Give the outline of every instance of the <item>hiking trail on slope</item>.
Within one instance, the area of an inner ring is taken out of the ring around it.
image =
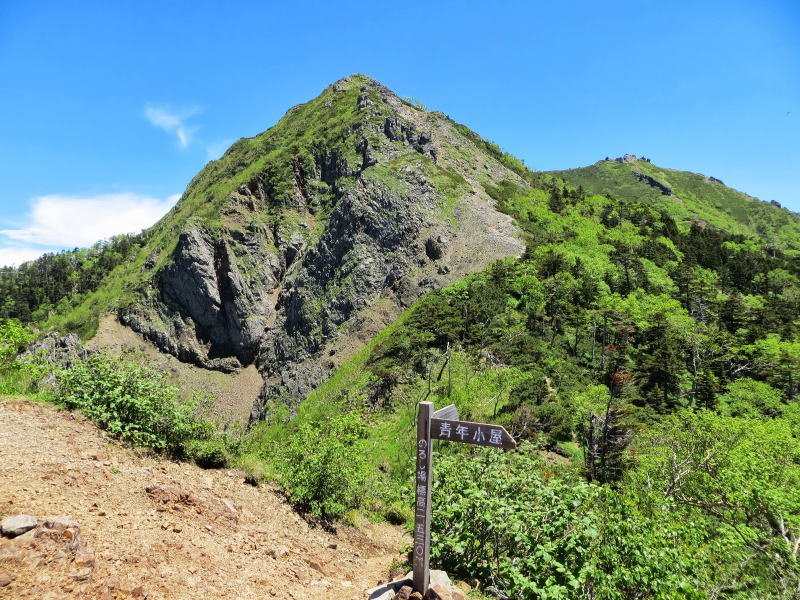
[[[310,525],[292,509],[273,487],[248,485],[236,470],[204,470],[190,463],[178,463],[141,454],[115,443],[81,416],[53,406],[8,398],[0,400],[0,519],[19,514],[38,516],[69,515],[80,525],[80,549],[77,560],[63,544],[72,534],[64,530],[62,539],[33,536],[36,529],[15,539],[0,538],[0,596],[7,598],[96,598],[100,599],[145,598],[149,600],[279,598],[302,600],[324,597],[364,599],[364,591],[389,578],[389,567],[409,540],[398,526],[368,524],[361,528],[341,526],[335,534]]]

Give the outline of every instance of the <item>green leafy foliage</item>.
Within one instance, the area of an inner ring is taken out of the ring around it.
[[[35,336],[28,328],[18,321],[14,319],[0,319],[0,370],[7,370],[19,366],[18,355],[24,351],[27,345]]]
[[[0,269],[0,318],[15,318],[25,322],[42,321],[52,310],[64,311],[78,303],[88,294],[95,291],[113,269],[131,257],[145,245],[148,238],[145,234],[115,236],[108,240],[96,243],[90,248],[62,252],[57,254],[49,253],[35,260],[24,263],[17,268],[4,267]]]
[[[351,414],[334,418],[324,423],[303,423],[294,431],[290,432],[275,451],[279,480],[286,490],[290,500],[297,505],[319,516],[330,519],[342,517],[346,511],[360,506],[363,500],[368,478],[365,455],[365,425],[358,415]]]
[[[44,374],[46,370],[37,356],[28,356],[24,358],[19,357],[27,349],[27,345],[35,338],[35,334],[26,326],[15,319],[0,319],[0,393],[7,394],[22,393],[33,391],[38,381]]]
[[[184,450],[187,456],[191,457],[198,466],[209,469],[215,469],[225,467],[230,463],[232,458],[229,449],[228,444],[223,436],[218,435],[210,439],[194,439],[184,444]]]
[[[185,444],[193,440],[211,438],[215,429],[213,424],[198,417],[201,402],[199,398],[181,399],[176,388],[167,385],[165,373],[143,366],[135,361],[103,354],[95,354],[67,369],[57,372],[58,400],[67,407],[84,413],[101,427],[122,440],[137,445],[181,455],[185,453]]]
[[[489,590],[500,597],[517,599],[536,598],[559,600],[585,598],[609,599],[646,598],[704,598],[691,579],[692,560],[675,549],[672,539],[652,517],[643,514],[628,500],[601,487],[564,478],[545,468],[542,459],[530,447],[519,454],[488,452],[472,457],[458,455],[437,459],[434,475],[432,561],[450,572],[464,577],[477,576]]]
[[[452,573],[475,577],[498,590],[516,597],[566,598],[569,591],[580,587],[575,565],[585,562],[592,535],[596,535],[589,508],[597,491],[586,483],[572,486],[557,481],[546,482],[535,474],[541,467],[541,460],[531,453],[513,457],[495,452],[487,453],[472,459],[456,456],[438,458],[435,465],[432,501],[436,509],[433,514],[432,561]]]
[[[754,419],[722,416],[709,411],[681,411],[668,417],[640,437],[637,444],[638,468],[630,473],[632,487],[652,494],[653,502],[672,512],[675,520],[687,517],[696,521],[704,519],[707,538],[696,551],[717,564],[716,583],[724,587],[731,598],[792,598],[800,589],[800,441],[793,433],[791,423],[781,419]],[[721,546],[725,551],[712,556]]]

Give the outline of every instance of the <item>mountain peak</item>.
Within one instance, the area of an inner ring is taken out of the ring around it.
[[[331,84],[316,97],[289,110],[275,126],[253,137],[240,139],[218,160],[211,162],[192,180],[178,204],[151,230],[147,249],[123,276],[131,297],[119,311],[120,321],[184,362],[231,373],[254,364],[265,378],[260,400],[254,406],[255,417],[275,398],[293,404],[327,376],[331,369],[427,291],[447,285],[501,258],[520,255],[525,248],[521,235],[509,216],[498,211],[487,189],[508,180],[522,183],[519,166],[476,134],[440,113],[430,113],[401,100],[394,92],[371,77],[355,73]]]
[[[644,162],[649,163],[652,161],[648,158],[642,157],[632,154],[625,153],[622,157],[612,158],[606,157],[602,162],[606,161],[620,163],[631,164],[629,163]]]
[[[375,79],[367,75],[359,73],[353,73],[334,82],[329,87],[341,89],[346,89],[352,86],[366,86],[373,89],[383,88],[388,89]]]
[[[662,209],[678,222],[688,227],[693,223],[708,224],[731,233],[761,238],[778,248],[800,248],[800,237],[797,232],[800,224],[800,216],[726,186],[720,179],[698,173],[676,170],[652,164],[650,159],[626,153],[623,157],[605,159],[586,167],[550,172],[573,185],[579,185],[589,193],[605,195],[621,200],[642,201]]]
[[[371,91],[378,92],[381,100],[394,105],[394,101],[399,101],[397,94],[392,90],[373,78],[363,74],[356,73],[339,79],[327,87],[320,97],[324,96],[331,92],[357,92],[360,94],[367,94]]]

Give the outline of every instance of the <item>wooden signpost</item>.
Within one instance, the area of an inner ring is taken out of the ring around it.
[[[454,405],[450,405],[434,412],[432,402],[421,402],[419,406],[417,440],[415,521],[413,561],[413,584],[415,589],[424,594],[429,586],[430,528],[431,513],[432,439],[454,441],[499,448],[511,449],[516,448],[516,442],[502,426],[461,421]]]

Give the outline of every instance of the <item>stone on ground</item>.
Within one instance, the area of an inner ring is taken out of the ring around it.
[[[23,534],[37,527],[38,523],[36,518],[32,516],[24,514],[20,514],[12,517],[7,518],[2,521],[2,534],[7,537],[15,537]]]

